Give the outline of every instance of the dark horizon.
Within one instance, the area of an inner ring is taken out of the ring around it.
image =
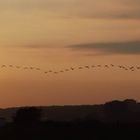
[[[94,138],[94,140],[106,139],[112,140],[112,137],[114,140],[121,139],[131,139],[136,137],[139,132],[140,124],[140,103],[138,103],[132,99],[127,99],[123,101],[111,101],[101,105],[83,106],[77,106],[41,107],[24,107],[13,109],[5,109],[5,116],[3,115],[4,111],[0,110],[0,137],[6,140],[19,140],[19,138],[22,140],[28,139],[32,140],[47,139],[57,139],[62,138],[60,139],[73,138],[80,139],[84,138],[89,139]],[[9,119],[6,115],[9,115]]]
[[[140,103],[140,101],[136,100],[137,99],[133,99],[127,98],[129,99],[122,99],[118,100],[120,99],[115,99],[110,101],[106,101],[102,103],[93,104],[95,103],[89,104],[72,104],[58,105],[60,104],[52,105],[46,105],[42,106],[38,105],[34,105],[28,106],[29,105],[25,106],[14,106],[2,108],[0,106],[0,109],[7,109],[18,108],[22,108],[26,107],[24,108],[29,107],[42,107],[40,108],[45,107],[71,107],[78,106],[76,107],[81,106],[94,106],[103,105],[110,102],[115,101],[124,102],[122,101],[129,100],[133,100],[137,102],[135,103]]]
[[[131,117],[130,118],[131,121],[138,121],[133,118],[136,117],[140,122],[140,119],[137,118],[137,116],[140,112],[140,103],[133,99],[126,99],[121,101],[119,100],[115,100],[107,102],[103,104],[84,105],[74,105],[56,106],[31,106],[17,107],[2,109],[0,109],[0,117],[3,118],[3,116],[6,120],[11,122],[16,112],[21,109],[35,108],[41,109],[43,113],[42,115],[43,115],[44,120],[61,121],[71,121],[79,119],[89,118],[98,120],[103,121],[110,121],[110,119],[112,120],[113,118],[110,118],[110,113],[108,113],[113,111],[117,116],[122,115],[124,116],[122,116],[118,117],[124,121],[124,117],[127,117],[128,113]],[[132,114],[134,115],[132,118]],[[96,117],[99,116],[101,117]],[[125,120],[127,120],[126,118]]]

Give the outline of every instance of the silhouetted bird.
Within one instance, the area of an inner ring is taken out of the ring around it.
[[[120,65],[117,67],[122,68],[122,66]]]
[[[130,68],[130,69],[134,69],[134,66],[133,66],[131,67]]]
[[[5,65],[0,66],[3,68],[7,66]]]
[[[13,67],[13,65],[9,65],[9,67]]]
[[[36,68],[36,70],[42,70],[40,68]]]
[[[101,67],[101,65],[97,65],[97,67]]]
[[[89,69],[89,66],[86,66],[84,67]]]
[[[90,66],[93,68],[96,66],[94,65]]]
[[[140,67],[135,67],[139,70],[140,68]]]
[[[54,72],[54,74],[58,74],[58,72]]]
[[[71,67],[71,70],[73,70],[75,69]]]
[[[83,67],[79,67],[78,69],[83,69]]]
[[[109,68],[109,66],[107,65],[104,66],[107,68]]]
[[[69,71],[69,69],[65,69],[65,71]]]
[[[28,69],[28,67],[24,67],[24,69]]]

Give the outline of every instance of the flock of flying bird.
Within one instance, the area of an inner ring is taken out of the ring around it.
[[[1,68],[14,68],[18,69],[31,70],[35,70],[43,72],[45,74],[54,73],[52,74],[57,74],[71,71],[78,70],[87,69],[100,68],[104,68],[109,69],[115,67],[113,68],[117,68],[121,70],[128,71],[133,71],[131,72],[138,70],[140,70],[140,66],[130,66],[118,65],[111,64],[107,65],[89,65],[74,67],[67,68],[62,70],[56,71],[50,70],[44,71],[43,69],[36,67],[31,67],[33,66],[27,67],[23,66],[7,65],[1,65]]]

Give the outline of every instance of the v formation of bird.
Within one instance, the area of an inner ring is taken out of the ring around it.
[[[100,64],[96,65],[89,65],[74,67],[67,68],[56,71],[50,70],[44,70],[38,67],[28,66],[30,67],[24,66],[23,66],[15,65],[17,66],[13,65],[1,65],[1,68],[13,68],[17,69],[30,70],[35,70],[43,72],[45,74],[50,74],[48,73],[56,74],[68,72],[78,70],[87,69],[100,68],[109,69],[113,68],[122,70],[126,71],[130,71],[132,72],[138,70],[140,70],[140,66],[130,66],[126,65],[128,66],[122,65],[118,65],[112,64],[106,65],[108,64],[103,65]]]

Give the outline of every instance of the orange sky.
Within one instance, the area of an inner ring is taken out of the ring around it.
[[[1,68],[0,73],[0,107],[35,105],[49,105],[80,104],[87,104],[102,103],[108,101],[108,100],[132,98],[140,100],[140,89],[139,85],[140,81],[140,71],[131,72],[122,71],[115,68],[107,70],[102,68],[101,69],[79,70],[56,75],[52,74],[48,75],[44,75],[44,71],[50,70],[59,71],[67,68],[96,64],[94,65],[101,64],[103,65],[112,63],[116,65],[122,64],[127,65],[135,65],[140,66],[139,62],[140,58],[140,2],[136,0],[132,1],[126,0],[107,0],[106,3],[101,0],[96,0],[93,2],[89,0],[85,1],[81,0],[39,0],[41,1],[35,0],[0,0],[0,16],[1,20],[0,25],[0,65],[4,64],[8,65],[12,64],[16,66],[31,66],[40,67],[42,71],[21,70],[9,68]],[[118,48],[116,49],[116,43]]]

